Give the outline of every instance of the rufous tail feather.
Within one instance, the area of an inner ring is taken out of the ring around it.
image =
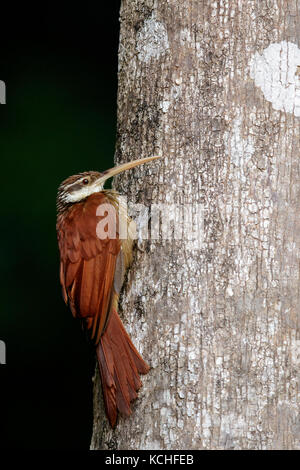
[[[105,407],[107,416],[111,426],[114,428],[117,420],[118,412],[125,416],[130,416],[132,412],[130,404],[133,400],[137,398],[137,392],[142,385],[139,374],[145,374],[149,371],[149,367],[135,348],[115,308],[113,306],[110,317],[105,331],[101,337],[96,349],[99,366]]]

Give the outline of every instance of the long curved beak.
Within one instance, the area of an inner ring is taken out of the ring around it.
[[[149,157],[141,159],[136,160],[122,164],[107,170],[102,173],[102,175],[97,182],[97,183],[101,181],[103,183],[108,179],[120,173],[140,165],[146,163],[147,163],[153,160],[160,158],[159,156],[151,156],[153,157]]]

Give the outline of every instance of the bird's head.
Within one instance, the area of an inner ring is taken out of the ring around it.
[[[159,158],[158,156],[149,157],[122,164],[118,166],[105,171],[101,173],[94,171],[85,172],[71,176],[62,182],[59,187],[57,197],[57,207],[60,212],[63,208],[72,204],[82,201],[92,194],[98,192],[102,191],[106,180],[122,172],[153,160]]]

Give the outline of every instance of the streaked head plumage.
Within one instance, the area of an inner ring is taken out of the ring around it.
[[[93,193],[98,192],[102,190],[105,183],[100,179],[103,174],[99,172],[95,171],[88,171],[73,175],[64,180],[60,185],[58,189],[57,198],[57,205],[58,211],[69,205],[74,203],[79,202],[85,199]]]

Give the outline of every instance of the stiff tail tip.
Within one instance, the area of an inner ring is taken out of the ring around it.
[[[102,385],[103,397],[107,416],[111,426],[115,428],[119,411],[124,416],[130,416],[132,412],[130,403],[137,398],[137,392],[142,385],[140,378],[140,374],[145,374],[149,371],[149,367],[135,348],[119,317],[117,311],[113,308],[107,327],[98,344],[97,349],[97,355]]]

